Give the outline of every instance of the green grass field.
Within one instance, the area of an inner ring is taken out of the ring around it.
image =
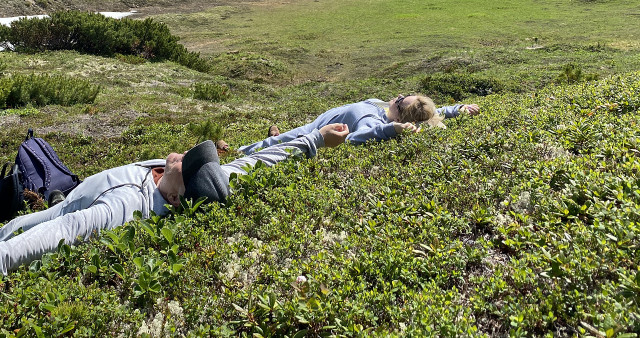
[[[462,63],[479,70],[527,79],[531,67],[550,70],[558,69],[563,62],[576,61],[594,68],[603,66],[610,72],[626,71],[637,66],[637,56],[625,52],[640,48],[636,38],[639,33],[637,16],[640,6],[632,1],[464,1],[445,1],[434,3],[419,1],[328,1],[298,1],[267,6],[219,7],[203,13],[158,16],[180,35],[185,46],[208,55],[234,51],[243,51],[261,54],[290,65],[294,78],[300,80],[365,78],[371,76],[384,77],[392,74],[398,77],[402,73],[392,71],[399,67],[404,73],[404,77],[436,71],[430,61],[459,57]],[[589,49],[610,51],[596,58],[606,59],[595,63]],[[526,50],[535,43],[535,37],[539,44],[548,48],[541,50]]]
[[[168,61],[133,64],[132,60],[61,51],[30,54],[0,52],[2,79],[31,74],[66,75],[102,86],[94,104],[17,107],[0,111],[0,161],[11,161],[29,126],[53,145],[64,162],[82,178],[111,167],[189,149],[199,137],[192,127],[209,121],[222,128],[219,136],[235,147],[260,139],[272,123],[284,130],[303,124],[331,107],[372,97],[387,99],[399,93],[425,92],[442,105],[453,100],[450,85],[462,87],[464,102],[479,103],[483,113],[446,121],[447,130],[432,129],[386,142],[321,150],[316,158],[296,160],[251,172],[246,180],[233,181],[234,194],[226,204],[179,210],[165,219],[137,220],[79,246],[59,246],[59,250],[0,279],[0,335],[159,336],[545,336],[637,337],[640,327],[640,156],[640,128],[637,117],[640,104],[640,4],[633,1],[437,1],[332,0],[279,2],[270,0],[214,5],[193,1],[194,11],[156,10],[153,18],[167,24],[183,45],[212,63],[212,72],[202,73]],[[491,95],[479,97],[464,91],[462,79],[491,81],[502,86]],[[195,98],[195,87],[204,84],[226,86],[229,96],[219,101]]]

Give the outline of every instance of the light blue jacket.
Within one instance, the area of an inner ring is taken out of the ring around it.
[[[277,136],[273,136],[252,144],[240,147],[239,150],[249,155],[258,149],[268,147],[295,139],[301,135],[305,135],[312,131],[333,123],[342,123],[348,125],[350,133],[347,137],[347,140],[354,144],[362,144],[369,140],[377,140],[375,141],[387,140],[397,136],[393,123],[387,117],[385,111],[380,105],[383,101],[376,99],[370,99],[360,102],[354,103],[331,109],[320,115],[312,122],[306,125],[290,130]],[[445,115],[445,118],[451,118],[459,115],[459,110],[462,105],[456,105],[439,108],[437,111],[440,115]]]
[[[164,206],[169,203],[163,198],[152,177],[151,168],[165,165],[167,160],[157,159],[123,166],[103,171],[87,178],[66,197],[64,201],[46,210],[18,217],[0,228],[0,272],[5,274],[21,265],[40,258],[45,253],[55,251],[60,240],[64,239],[68,245],[88,240],[92,235],[98,235],[102,229],[112,229],[132,220],[134,211],[139,210],[146,219],[152,211],[161,216],[168,214],[168,209]],[[246,174],[243,168],[247,164],[254,165],[260,160],[270,167],[294,154],[304,154],[310,157],[316,156],[317,148],[324,146],[324,141],[318,130],[312,130],[309,134],[295,140],[272,147],[221,166],[222,170],[228,175],[232,173]],[[13,234],[21,228],[25,231],[20,235]]]

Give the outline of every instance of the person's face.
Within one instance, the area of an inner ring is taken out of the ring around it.
[[[179,205],[179,196],[184,195],[185,191],[185,187],[182,174],[182,162],[185,154],[172,153],[167,156],[164,173],[159,186],[166,195],[165,198],[173,205]]]
[[[267,133],[271,136],[279,136],[280,134],[279,128],[278,127],[274,125],[269,128],[269,133]]]
[[[389,112],[387,116],[391,121],[396,122],[407,122],[405,121],[400,121],[401,111],[406,107],[413,103],[418,98],[414,95],[405,96],[401,94],[395,98],[389,101]]]

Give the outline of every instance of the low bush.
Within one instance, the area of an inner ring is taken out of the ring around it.
[[[226,86],[213,83],[195,83],[193,86],[193,97],[197,99],[206,100],[217,102],[222,101],[230,96],[229,95],[228,89]]]
[[[28,52],[50,50],[74,50],[85,53],[110,56],[118,54],[139,56],[151,60],[171,60],[193,69],[205,72],[210,69],[208,62],[200,58],[198,53],[190,52],[183,46],[177,43],[179,38],[172,35],[165,24],[149,18],[144,20],[134,20],[126,18],[118,20],[106,17],[100,14],[75,11],[55,12],[49,17],[42,18],[22,19],[12,23],[11,28],[7,31],[0,31],[6,40],[14,46],[15,50]]]
[[[215,141],[221,139],[223,131],[223,128],[218,124],[209,119],[198,123],[191,123],[187,125],[187,129],[197,140],[196,144],[202,142],[206,140],[213,140]]]
[[[93,103],[100,90],[100,86],[94,85],[87,81],[63,76],[35,75],[17,75],[10,78],[6,78],[0,79],[0,108],[6,108],[24,106],[28,105],[39,106],[54,104],[69,106],[74,104]]]
[[[598,79],[598,75],[594,73],[584,73],[581,66],[571,63],[563,66],[561,72],[556,79],[556,83],[563,84],[572,84],[584,81],[592,81]]]
[[[280,61],[269,56],[254,53],[242,52],[234,52],[221,54],[214,58],[215,63],[212,68],[212,72],[219,75],[231,78],[247,79],[259,83],[276,83],[288,78],[290,75],[287,65]]]
[[[123,335],[180,336],[514,336],[569,336],[636,337],[640,329],[640,177],[640,125],[636,122],[640,103],[640,72],[576,85],[551,86],[535,93],[494,95],[478,99],[483,115],[446,120],[447,129],[433,128],[385,142],[320,150],[317,158],[286,161],[270,168],[258,163],[247,175],[231,178],[233,193],[224,204],[200,205],[185,201],[168,216],[135,220],[112,230],[103,231],[94,241],[76,246],[60,245],[57,251],[0,279],[0,334],[38,336],[73,335],[84,336]],[[207,122],[192,130],[169,124],[131,127],[123,141],[140,152],[140,145],[159,149],[163,142],[190,140],[187,131],[208,138],[218,127]]]
[[[419,91],[431,97],[438,102],[444,103],[449,102],[460,101],[472,96],[485,96],[491,94],[500,93],[509,89],[508,86],[501,81],[493,78],[481,77],[472,74],[462,73],[445,73],[429,75],[420,80]]]
[[[140,56],[136,55],[125,55],[117,53],[115,56],[118,60],[122,61],[122,62],[134,65],[144,64],[147,60],[144,58]]]

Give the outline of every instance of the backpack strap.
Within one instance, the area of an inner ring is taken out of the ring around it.
[[[32,138],[33,138],[33,129],[31,128],[29,128],[25,140],[26,141]]]
[[[61,161],[50,146],[46,142],[40,138],[32,138],[38,145],[55,166],[64,173],[72,177],[73,180],[77,182],[79,180],[78,176],[73,174]]]
[[[35,153],[35,151],[28,146],[25,142],[22,146],[24,150],[40,162],[40,164],[44,169],[45,172],[44,187],[43,187],[46,191],[49,187],[51,179],[51,175],[49,169],[45,164],[45,161]]]
[[[2,169],[1,176],[0,174],[0,179],[4,178],[5,176],[6,171],[7,167],[9,167],[11,164],[11,162],[6,162],[8,163],[5,163]],[[12,172],[7,173],[10,175],[11,173]]]

